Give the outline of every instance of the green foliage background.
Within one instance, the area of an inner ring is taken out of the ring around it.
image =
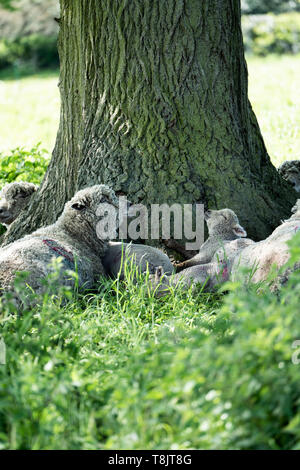
[[[2,6],[4,8],[10,9],[14,8],[12,6],[12,0],[0,0],[0,6]]]
[[[54,20],[53,7],[57,4],[52,0],[51,4],[47,4],[41,0],[24,0],[12,2],[11,0],[0,0],[0,6],[7,8],[14,6],[18,15],[21,11],[26,19],[26,31],[21,30],[15,31],[16,26],[12,18],[8,19],[11,23],[5,34],[0,34],[0,69],[10,68],[19,69],[26,67],[32,71],[41,69],[58,67],[59,63],[57,48],[57,27],[54,27]],[[281,0],[242,0],[241,5],[243,17],[243,29],[245,48],[247,52],[260,55],[265,55],[271,52],[279,54],[299,52],[300,26],[300,0],[285,1]],[[30,5],[37,5],[42,18],[36,17],[30,13]],[[41,27],[35,28],[38,21],[46,22],[48,31],[46,35]]]
[[[280,54],[296,54],[300,52],[300,13],[286,13],[278,15],[273,14],[244,16],[242,19],[243,34],[245,51],[249,53],[261,56],[265,56],[271,53]]]
[[[59,65],[59,61],[57,49],[57,37],[48,37],[37,34],[33,34],[12,40],[4,39],[0,41],[0,69],[4,69],[10,67],[15,67],[20,68],[22,65],[27,64],[27,68],[32,68],[33,70],[47,68],[57,68]]]
[[[7,155],[0,154],[0,189],[6,184],[15,181],[25,181],[37,184],[40,184],[47,168],[50,158],[48,151],[41,148],[40,143],[28,151],[23,148],[17,148],[13,150]]]
[[[271,12],[276,13],[282,13],[292,11],[300,11],[300,0],[288,0],[290,1],[284,0],[241,0],[241,4],[242,14],[253,14],[251,15],[259,14],[263,14]]]

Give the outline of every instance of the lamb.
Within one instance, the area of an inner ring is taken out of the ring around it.
[[[23,209],[27,206],[32,196],[37,190],[38,186],[32,183],[24,182],[13,182],[8,184],[3,187],[0,193],[0,223],[6,226],[10,225],[18,216]]]
[[[141,273],[145,273],[147,270],[151,273],[155,273],[155,269],[160,266],[162,266],[166,274],[172,274],[173,270],[173,266],[168,256],[158,249],[147,245],[117,242],[109,242],[107,252],[103,259],[103,265],[107,274],[114,279],[118,276],[122,279],[124,279],[124,263],[125,259],[132,262],[133,266],[137,266]]]
[[[221,210],[209,210],[205,212],[205,219],[207,223],[209,233],[209,237],[201,246],[198,254],[192,258],[176,265],[176,271],[179,272],[184,269],[201,264],[209,263],[218,249],[231,241],[248,235],[245,230],[240,224],[237,216],[231,209],[226,208]]]
[[[288,262],[290,256],[289,249],[286,243],[289,240],[300,230],[300,199],[298,199],[295,205],[292,209],[292,216],[278,227],[274,231],[268,238],[264,240],[247,247],[241,251],[240,256],[234,259],[232,266],[232,275],[234,280],[240,277],[240,267],[254,268],[254,272],[251,277],[251,282],[256,283],[267,280],[273,266],[277,271]]]
[[[289,240],[300,230],[300,199],[298,199],[295,205],[292,209],[292,216],[278,227],[274,231],[267,239],[256,243],[249,239],[237,239],[227,243],[216,252],[209,263],[193,266],[182,271],[174,276],[165,276],[162,268],[157,270],[155,276],[152,276],[151,283],[157,297],[168,294],[170,286],[176,287],[180,285],[186,288],[193,284],[200,283],[205,290],[212,291],[220,284],[230,279],[235,280],[240,279],[244,280],[244,275],[241,268],[246,268],[252,271],[250,279],[252,283],[257,283],[268,280],[272,268],[275,267],[277,271],[287,263],[290,257],[289,249],[286,243]],[[271,285],[272,290],[277,289],[280,284],[286,282],[291,272],[300,268],[300,260],[291,268],[286,269],[284,273],[279,275]]]
[[[79,288],[92,288],[100,276],[106,274],[101,259],[105,254],[107,249],[107,241],[97,237],[96,229],[101,216],[97,215],[101,204],[108,203],[118,209],[118,199],[113,190],[105,185],[96,185],[78,192],[65,206],[62,214],[54,224],[38,230],[29,235],[6,246],[0,252],[0,289],[6,291],[14,291],[14,282],[17,272],[29,272],[27,282],[36,293],[43,293],[43,279],[53,271],[50,263],[53,257],[62,257],[64,271],[61,275],[60,284],[66,286],[74,286],[74,278],[68,274],[66,270],[77,271]]]
[[[256,243],[252,240],[247,238],[240,238],[248,236],[245,229],[241,226],[235,213],[231,210],[226,208],[221,210],[210,210],[205,213],[205,219],[207,223],[209,232],[209,237],[201,247],[199,253],[191,259],[177,265],[177,274],[171,276],[167,276],[162,267],[158,268],[154,276],[151,276],[151,285],[155,292],[155,296],[160,297],[166,295],[169,291],[170,286],[175,287],[180,286],[185,289],[192,285],[201,284],[204,291],[214,291],[217,286],[229,280],[230,275],[233,262],[241,251],[248,246]]]
[[[245,247],[256,243],[250,239],[237,239],[227,243],[222,247],[218,249],[209,263],[192,266],[183,270],[179,273],[172,276],[167,276],[162,267],[156,269],[155,275],[150,277],[152,290],[154,288],[156,297],[161,297],[165,295],[170,291],[170,287],[176,287],[180,286],[184,289],[189,288],[191,284],[195,285],[200,284],[203,291],[215,291],[217,287],[229,280],[233,262]]]
[[[287,181],[291,184],[292,184],[296,192],[300,192],[300,160],[292,160],[290,161],[286,161],[279,166],[278,171],[281,176]]]

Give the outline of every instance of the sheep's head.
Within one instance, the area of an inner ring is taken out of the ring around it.
[[[38,187],[35,184],[26,182],[15,182],[7,184],[1,191],[0,194],[0,223],[7,226],[11,224],[18,216],[23,209],[25,208],[34,192],[36,191]]]
[[[300,160],[293,160],[289,161],[285,161],[278,169],[279,174],[294,187],[295,191],[300,192]]]
[[[292,218],[300,218],[300,200],[299,198],[296,202],[296,203],[291,210],[292,214],[293,212]]]
[[[119,205],[119,201],[114,191],[105,185],[96,185],[91,187],[78,191],[70,201],[66,204],[63,212],[59,220],[64,226],[66,230],[81,239],[87,238],[91,239],[97,237],[101,240],[101,236],[99,236],[98,225],[105,218],[113,217],[112,224],[117,228],[119,224],[119,216],[118,211]]]
[[[226,208],[221,210],[209,210],[205,212],[205,218],[208,228],[209,236],[217,236],[224,240],[231,240],[248,236],[245,230],[239,223],[237,215],[231,210]]]

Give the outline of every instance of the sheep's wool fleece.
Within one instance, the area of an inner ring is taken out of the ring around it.
[[[72,258],[75,262],[73,268],[78,274],[79,287],[91,288],[99,277],[104,274],[101,258],[107,249],[107,242],[97,239],[96,228],[98,218],[96,214],[97,210],[104,197],[117,208],[118,200],[111,188],[104,185],[97,185],[80,191],[66,204],[63,212],[55,224],[38,230],[31,234],[4,247],[0,252],[0,285],[2,289],[12,289],[16,272],[21,271],[29,272],[28,283],[37,293],[41,288],[41,279],[53,271],[51,261],[62,253],[63,270],[70,269],[72,265]],[[66,285],[73,285],[73,279],[65,272],[61,280]],[[74,204],[83,205],[86,210],[80,211],[73,208]],[[45,239],[51,242],[45,243]],[[53,249],[53,246],[59,249]]]
[[[241,252],[241,256],[236,258],[234,262],[232,272],[237,275],[240,267],[254,268],[254,272],[251,281],[255,283],[266,280],[273,265],[279,268],[285,265],[288,261],[290,257],[289,249],[287,243],[300,229],[300,210],[296,214],[276,228],[272,234],[265,240],[256,243],[247,247]]]

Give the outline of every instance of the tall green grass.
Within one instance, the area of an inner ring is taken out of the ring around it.
[[[299,342],[300,334],[299,312],[300,272],[294,274],[279,298],[266,289],[228,285],[229,295],[175,291],[160,301],[147,294],[146,280],[141,276],[135,284],[130,275],[125,281],[100,280],[98,291],[83,296],[67,291],[69,303],[62,305],[58,298],[60,293],[56,286],[56,295],[48,294],[35,300],[40,304],[18,316],[11,303],[2,302],[1,335],[6,345],[6,364],[0,365],[0,449],[223,449],[300,449],[300,404],[299,400],[300,358]]]

